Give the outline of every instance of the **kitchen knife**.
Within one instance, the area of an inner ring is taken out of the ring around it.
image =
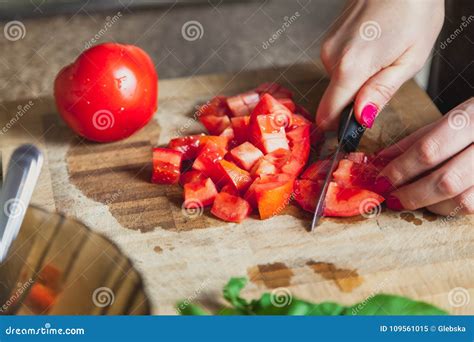
[[[352,103],[345,108],[341,114],[337,135],[338,135],[338,144],[335,152],[332,158],[331,164],[323,184],[317,197],[316,207],[312,222],[310,231],[313,231],[318,224],[319,220],[323,213],[326,196],[329,184],[331,180],[333,172],[345,153],[354,152],[357,148],[365,130],[365,127],[358,123],[354,115],[353,105]]]
[[[5,179],[0,194],[0,263],[4,262],[7,256],[9,248],[18,235],[23,219],[41,170],[43,159],[42,153],[33,145],[22,145],[15,150],[11,157]]]

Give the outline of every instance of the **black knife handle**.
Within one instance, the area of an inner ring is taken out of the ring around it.
[[[365,127],[359,123],[357,121],[354,114],[349,117],[353,106],[353,102],[342,111],[338,129],[338,139],[339,143],[341,143],[343,151],[347,153],[354,152],[357,148],[363,135],[365,131]],[[349,119],[348,126],[346,132],[343,137],[343,131],[346,124]]]

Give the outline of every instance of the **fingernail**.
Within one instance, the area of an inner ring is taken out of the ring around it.
[[[376,105],[372,103],[368,103],[363,109],[361,115],[361,119],[362,123],[365,127],[370,128],[372,127],[378,111],[378,109]]]
[[[386,199],[386,203],[387,207],[395,211],[400,211],[404,210],[404,208],[399,199],[396,197],[392,195],[389,195]]]
[[[388,178],[384,176],[381,176],[375,180],[374,187],[375,191],[380,194],[383,194],[388,192],[392,190],[393,189],[393,185],[392,184]]]

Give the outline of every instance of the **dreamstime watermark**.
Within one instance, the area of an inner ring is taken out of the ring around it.
[[[26,207],[23,201],[17,198],[11,198],[5,202],[4,207],[3,209],[6,216],[10,218],[16,218],[24,214],[26,210]]]
[[[4,134],[19,121],[21,117],[27,113],[34,105],[34,103],[31,99],[29,102],[24,105],[19,105],[17,106],[17,110],[14,116],[4,125],[0,131],[0,136]]]
[[[115,119],[113,113],[108,110],[99,110],[93,114],[92,120],[93,126],[98,130],[102,130],[100,131],[106,130],[113,127],[115,123]]]
[[[15,20],[9,22],[5,24],[4,29],[4,35],[6,39],[13,42],[13,41],[17,41],[22,39],[25,38],[26,34],[26,28],[24,24],[20,21]]]
[[[190,41],[190,42],[198,40],[202,38],[204,34],[204,29],[202,25],[199,21],[195,20],[185,22],[182,26],[181,31],[182,36],[186,41]]]
[[[461,18],[462,21],[458,28],[455,29],[445,40],[440,43],[440,49],[444,49],[455,40],[458,36],[462,34],[467,27],[474,21],[474,15],[470,15],[469,17],[463,16]]]
[[[119,190],[114,192],[115,193],[110,194],[110,193],[106,195],[106,199],[104,202],[105,205],[109,205],[115,202],[123,192],[120,188]]]
[[[470,295],[467,289],[466,289],[462,287],[456,287],[451,290],[448,294],[448,301],[451,306],[457,308],[465,306],[469,304],[470,302]]]
[[[202,202],[196,199],[191,198],[184,201],[181,208],[182,215],[190,219],[194,219],[201,216],[202,215],[204,210],[204,206]]]
[[[293,15],[284,17],[284,21],[282,25],[272,34],[270,38],[262,43],[262,48],[266,50],[281,37],[286,31],[301,15],[297,10]]]
[[[116,22],[123,16],[121,12],[119,10],[115,15],[111,17],[109,16],[106,17],[106,21],[102,27],[90,40],[85,43],[85,49],[88,49],[99,41]]]
[[[17,288],[15,292],[8,298],[0,308],[0,313],[6,312],[9,308],[10,307],[16,303],[17,301],[22,295],[24,293],[34,284],[34,282],[32,278],[31,278],[26,281],[26,282],[17,284]]]
[[[110,288],[106,287],[100,287],[96,289],[95,289],[92,295],[92,300],[94,304],[98,307],[103,308],[111,305],[114,303],[115,297],[114,293]]]
[[[273,306],[280,308],[290,305],[292,301],[293,297],[291,291],[287,288],[281,287],[273,290],[272,291],[270,295],[270,301]]]
[[[375,21],[365,21],[359,28],[359,34],[362,39],[366,41],[373,41],[380,38],[382,31],[379,23]]]
[[[202,282],[198,288],[194,290],[193,294],[187,297],[178,305],[177,309],[178,313],[182,314],[182,311],[186,309],[189,305],[193,303],[203,290],[207,287],[208,283],[208,280],[206,280]]]
[[[361,202],[359,206],[359,213],[365,218],[374,218],[380,215],[382,208],[380,204],[380,201],[374,198],[368,198],[361,201]]]
[[[466,206],[465,204],[461,203],[461,204],[455,207],[449,214],[450,215],[445,216],[441,221],[442,224],[447,224],[455,218],[461,210],[465,208]],[[474,196],[473,194],[469,194],[466,199],[466,204],[470,204],[469,205],[474,201]]]
[[[448,115],[448,123],[450,127],[451,128],[455,130],[460,130],[466,128],[469,124],[470,126],[470,117],[467,111],[466,111],[458,109],[451,111]]]

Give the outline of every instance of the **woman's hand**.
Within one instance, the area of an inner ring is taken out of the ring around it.
[[[382,151],[376,156],[394,158],[381,172],[376,182],[377,188],[381,191],[395,189],[387,199],[387,207],[396,210],[412,210],[424,207],[433,212],[443,215],[474,214],[474,98],[471,98],[454,109],[438,121],[422,128],[406,138]]]
[[[322,46],[321,59],[330,77],[330,83],[323,96],[318,108],[316,117],[317,125],[323,129],[334,129],[337,125],[339,115],[345,106],[355,99],[355,115],[359,123],[370,128],[377,114],[405,81],[409,79],[422,68],[441,29],[444,18],[444,0],[352,0],[347,3],[340,18],[334,23],[331,31]]]

